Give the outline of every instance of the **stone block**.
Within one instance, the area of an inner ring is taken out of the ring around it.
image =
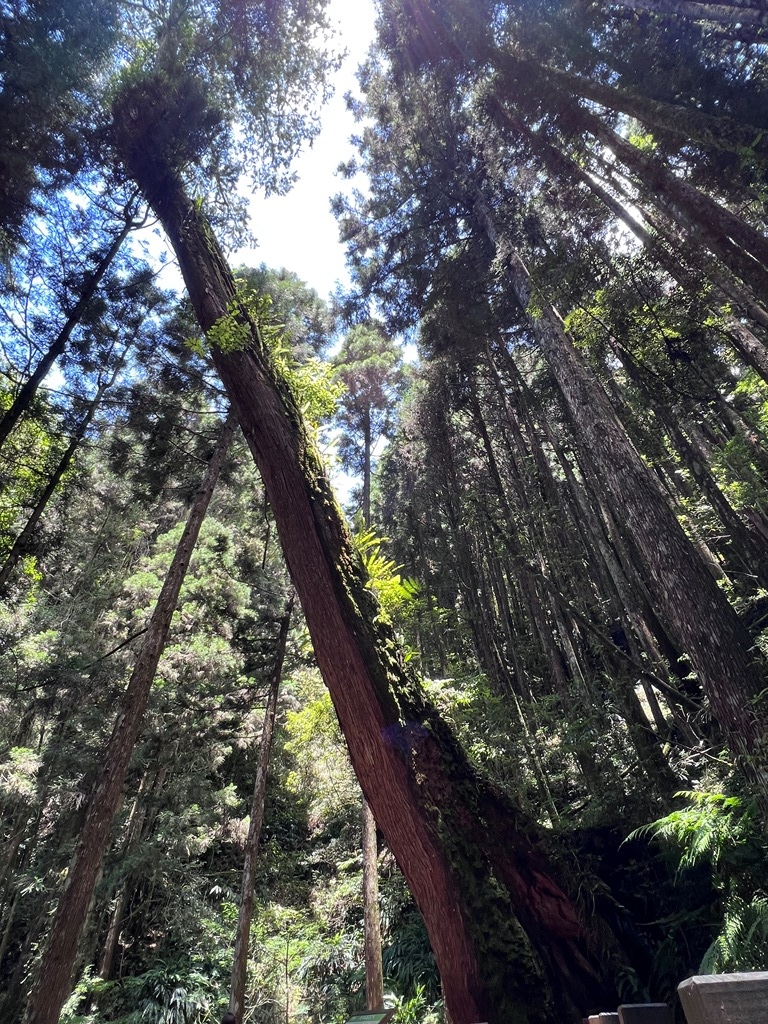
[[[764,1024],[768,1019],[768,972],[752,972],[715,975],[697,976],[687,979],[678,986],[678,992],[688,1024]]]

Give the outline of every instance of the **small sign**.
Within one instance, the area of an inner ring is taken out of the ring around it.
[[[386,1024],[393,1016],[395,1011],[393,1010],[367,1011],[356,1014],[348,1019],[347,1024]]]

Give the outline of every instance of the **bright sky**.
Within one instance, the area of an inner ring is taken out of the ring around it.
[[[343,248],[338,239],[338,226],[330,211],[330,198],[348,185],[336,175],[336,167],[355,153],[348,139],[357,130],[352,116],[345,108],[344,93],[357,91],[355,72],[365,55],[373,36],[375,14],[373,0],[331,0],[330,21],[339,28],[339,46],[349,52],[336,78],[334,96],[322,111],[322,130],[312,146],[294,164],[299,179],[288,195],[266,199],[260,196],[254,197],[251,209],[251,228],[258,240],[258,248],[241,250],[232,257],[232,262],[254,265],[265,263],[276,270],[283,267],[294,272],[324,298],[333,290],[337,281],[347,282]]]

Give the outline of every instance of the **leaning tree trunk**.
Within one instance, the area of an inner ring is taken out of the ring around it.
[[[199,532],[235,430],[234,417],[230,414],[220,433],[156,604],[104,755],[101,779],[90,800],[84,823],[70,867],[25,1016],[26,1024],[57,1024],[61,1009],[68,995],[78,946],[109,837],[112,821],[119,805],[126,773],[140,730],[155,673],[169,633],[171,621]]]
[[[735,302],[757,324],[768,328],[768,314],[760,305],[751,291],[694,243],[670,237],[670,231],[663,231],[657,214],[653,232],[640,222],[630,208],[634,204],[628,198],[624,203],[601,183],[597,175],[554,146],[506,107],[496,95],[490,94],[484,98],[485,107],[500,127],[510,130],[523,139],[549,173],[556,175],[567,186],[583,185],[620,221],[635,235],[649,254],[680,286],[693,293],[699,293],[704,281],[708,281],[725,302]],[[768,382],[768,348],[735,314],[713,307],[713,313],[723,321],[727,337],[741,358]],[[695,254],[696,272],[684,263],[682,246],[688,259]],[[645,207],[639,212],[645,221],[650,223],[652,218]]]
[[[332,697],[358,779],[423,915],[442,978],[447,1011],[452,1024],[542,1022],[551,1019],[551,997],[561,1004],[561,1020],[576,1020],[586,1009],[611,998],[602,978],[614,968],[594,956],[595,948],[573,902],[565,895],[540,847],[535,827],[509,806],[516,844],[499,843],[494,821],[482,822],[482,805],[498,809],[498,798],[490,799],[490,787],[479,780],[452,734],[428,703],[411,669],[405,665],[390,627],[380,617],[346,527],[289,385],[275,368],[256,323],[238,298],[232,273],[198,206],[187,196],[173,168],[147,165],[146,154],[129,148],[123,157],[162,223],[175,252],[200,326],[207,332],[220,322],[246,343],[226,351],[214,346],[212,356],[261,474],[296,590],[301,600],[319,666]],[[134,123],[153,125],[153,109],[139,109],[139,97],[115,114],[126,121],[116,132],[130,140]],[[549,991],[518,920],[549,972]],[[503,882],[492,862],[505,864]],[[493,858],[488,844],[498,846]]]
[[[0,420],[0,448],[3,445],[19,420],[29,408],[42,382],[50,371],[57,358],[62,355],[73,331],[81,321],[104,275],[112,264],[128,234],[137,226],[133,219],[132,202],[125,207],[125,222],[108,249],[85,280],[78,300],[68,315],[63,326],[27,381],[23,384],[10,407]]]
[[[593,101],[613,111],[626,114],[651,128],[658,128],[667,133],[672,133],[683,140],[683,145],[698,144],[703,147],[732,153],[764,165],[768,159],[768,143],[761,128],[724,116],[710,115],[694,107],[671,102],[660,101],[625,88],[604,84],[595,78],[590,78],[531,60],[520,58],[519,62],[522,69],[527,67],[564,88],[572,95]]]
[[[768,29],[768,13],[762,5],[752,6],[740,3],[710,3],[699,0],[621,0],[617,5],[632,10],[650,11],[663,17],[675,17],[698,22],[706,22],[734,30],[739,26],[739,38],[747,42],[760,42],[765,40],[765,33]]]
[[[0,569],[0,593],[2,593],[18,562],[28,551],[38,524],[85,436],[106,392],[112,385],[121,371],[129,350],[126,347],[109,379],[101,383],[75,433],[37,501],[25,525],[14,541],[4,563]]]
[[[255,872],[265,808],[267,778],[272,746],[278,697],[295,597],[292,592],[280,622],[280,628],[264,720],[250,812],[249,832],[246,841],[241,886],[241,894],[231,977],[229,1009],[239,1023],[244,1019],[249,940],[253,912]]]
[[[560,87],[555,92],[558,113],[564,118],[569,135],[581,138],[588,134],[613,154],[635,180],[642,192],[684,229],[692,232],[701,243],[756,292],[761,301],[768,297],[768,238],[742,218],[676,174],[663,159],[643,152],[611,127],[599,116],[580,104],[569,92]],[[501,77],[500,86],[509,94],[514,95],[515,84],[520,76],[530,77],[536,73],[529,62],[522,67],[513,54],[493,52]]]
[[[604,391],[577,351],[555,309],[536,292],[543,314],[529,322],[567,407],[577,444],[596,468],[613,508],[620,511],[626,530],[643,559],[648,584],[661,615],[687,653],[737,761],[753,785],[764,814],[768,818],[768,775],[764,747],[766,728],[765,708],[760,696],[766,684],[753,652],[751,638],[726,598],[695,552],[653,477],[641,459],[614,412]],[[516,250],[502,246],[485,200],[477,193],[474,213],[490,241],[499,247],[499,259],[504,261],[508,280],[523,310],[527,309],[535,292],[527,267]]]

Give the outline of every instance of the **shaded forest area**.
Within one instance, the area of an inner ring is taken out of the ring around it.
[[[763,1],[377,0],[377,37],[359,74],[357,158],[341,171],[370,183],[333,200],[352,273],[351,290],[324,300],[288,269],[230,267],[227,258],[248,236],[244,181],[271,194],[290,189],[292,159],[314,138],[339,54],[324,0],[6,0],[0,7],[0,484],[0,1021],[4,1024],[210,1024],[230,1008],[240,1024],[340,1024],[355,1008],[391,1001],[399,1024],[555,1024],[628,1001],[667,1000],[690,973],[768,969],[768,708],[768,254],[765,171],[768,160],[768,11]],[[335,465],[354,480],[342,512],[328,477]],[[176,261],[185,288],[160,287],[167,262]]]

